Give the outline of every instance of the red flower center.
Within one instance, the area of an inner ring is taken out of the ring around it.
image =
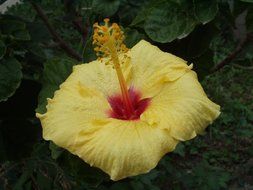
[[[127,109],[121,94],[115,95],[108,97],[108,101],[111,107],[111,108],[108,112],[109,117],[117,119],[126,120],[135,120],[139,119],[141,114],[143,113],[150,103],[151,98],[147,98],[141,99],[141,93],[132,88],[129,88],[128,93],[129,93],[130,103],[131,103],[133,108],[131,112],[129,114],[129,111]]]

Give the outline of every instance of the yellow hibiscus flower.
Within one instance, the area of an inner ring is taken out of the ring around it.
[[[59,146],[65,148],[91,165],[99,168],[110,175],[112,180],[119,180],[126,177],[146,173],[153,169],[165,154],[174,150],[178,142],[191,139],[202,132],[220,113],[220,107],[216,104],[209,100],[198,81],[196,73],[192,70],[192,65],[188,66],[184,60],[171,54],[163,52],[146,41],[142,40],[129,50],[123,44],[123,34],[117,24],[108,25],[109,20],[105,18],[105,25],[101,26],[95,24],[94,44],[98,47],[94,49],[103,57],[90,63],[74,66],[72,73],[55,93],[53,99],[48,99],[47,111],[44,115],[37,113],[37,117],[42,121],[44,139],[51,140]]]

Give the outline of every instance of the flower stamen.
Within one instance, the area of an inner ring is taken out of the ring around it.
[[[94,28],[93,43],[96,47],[93,49],[97,52],[97,56],[102,57],[110,57],[116,71],[120,86],[123,102],[127,113],[126,114],[130,117],[133,112],[134,112],[134,108],[132,104],[128,90],[127,84],[121,69],[120,62],[118,57],[118,53],[124,53],[128,51],[128,50],[123,42],[124,38],[123,32],[120,28],[116,23],[109,25],[109,19],[104,19],[105,25],[101,25],[101,26],[96,23],[94,24]]]

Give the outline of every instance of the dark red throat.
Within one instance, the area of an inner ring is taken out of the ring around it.
[[[128,113],[127,109],[125,107],[125,103],[124,105],[123,99],[121,94],[113,95],[109,97],[108,96],[108,101],[111,107],[112,108],[108,111],[109,117],[117,119],[126,120],[137,120],[139,119],[141,114],[143,113],[150,103],[151,98],[147,98],[141,99],[141,93],[130,87],[128,91],[130,99],[133,109],[132,113]]]

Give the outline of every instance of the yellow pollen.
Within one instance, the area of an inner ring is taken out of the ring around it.
[[[130,115],[134,111],[132,103],[130,99],[126,82],[121,69],[120,62],[118,56],[119,53],[126,53],[128,50],[123,42],[124,41],[124,37],[123,32],[118,25],[119,24],[114,23],[110,25],[109,23],[109,19],[108,18],[104,19],[104,25],[98,25],[98,23],[93,24],[94,28],[93,43],[95,46],[94,50],[96,51],[98,56],[103,57],[109,57],[113,63],[115,69],[118,77],[119,82],[122,95],[123,102],[127,112]]]
[[[124,41],[124,37],[123,32],[118,25],[119,24],[114,23],[110,25],[109,23],[109,19],[107,18],[105,19],[104,20],[105,25],[98,25],[98,23],[93,24],[94,28],[93,43],[96,47],[95,51],[99,54],[100,57],[106,57],[111,56],[111,50],[109,46],[108,47],[108,43],[113,43],[117,53],[124,53],[128,51],[128,50],[123,42]]]

